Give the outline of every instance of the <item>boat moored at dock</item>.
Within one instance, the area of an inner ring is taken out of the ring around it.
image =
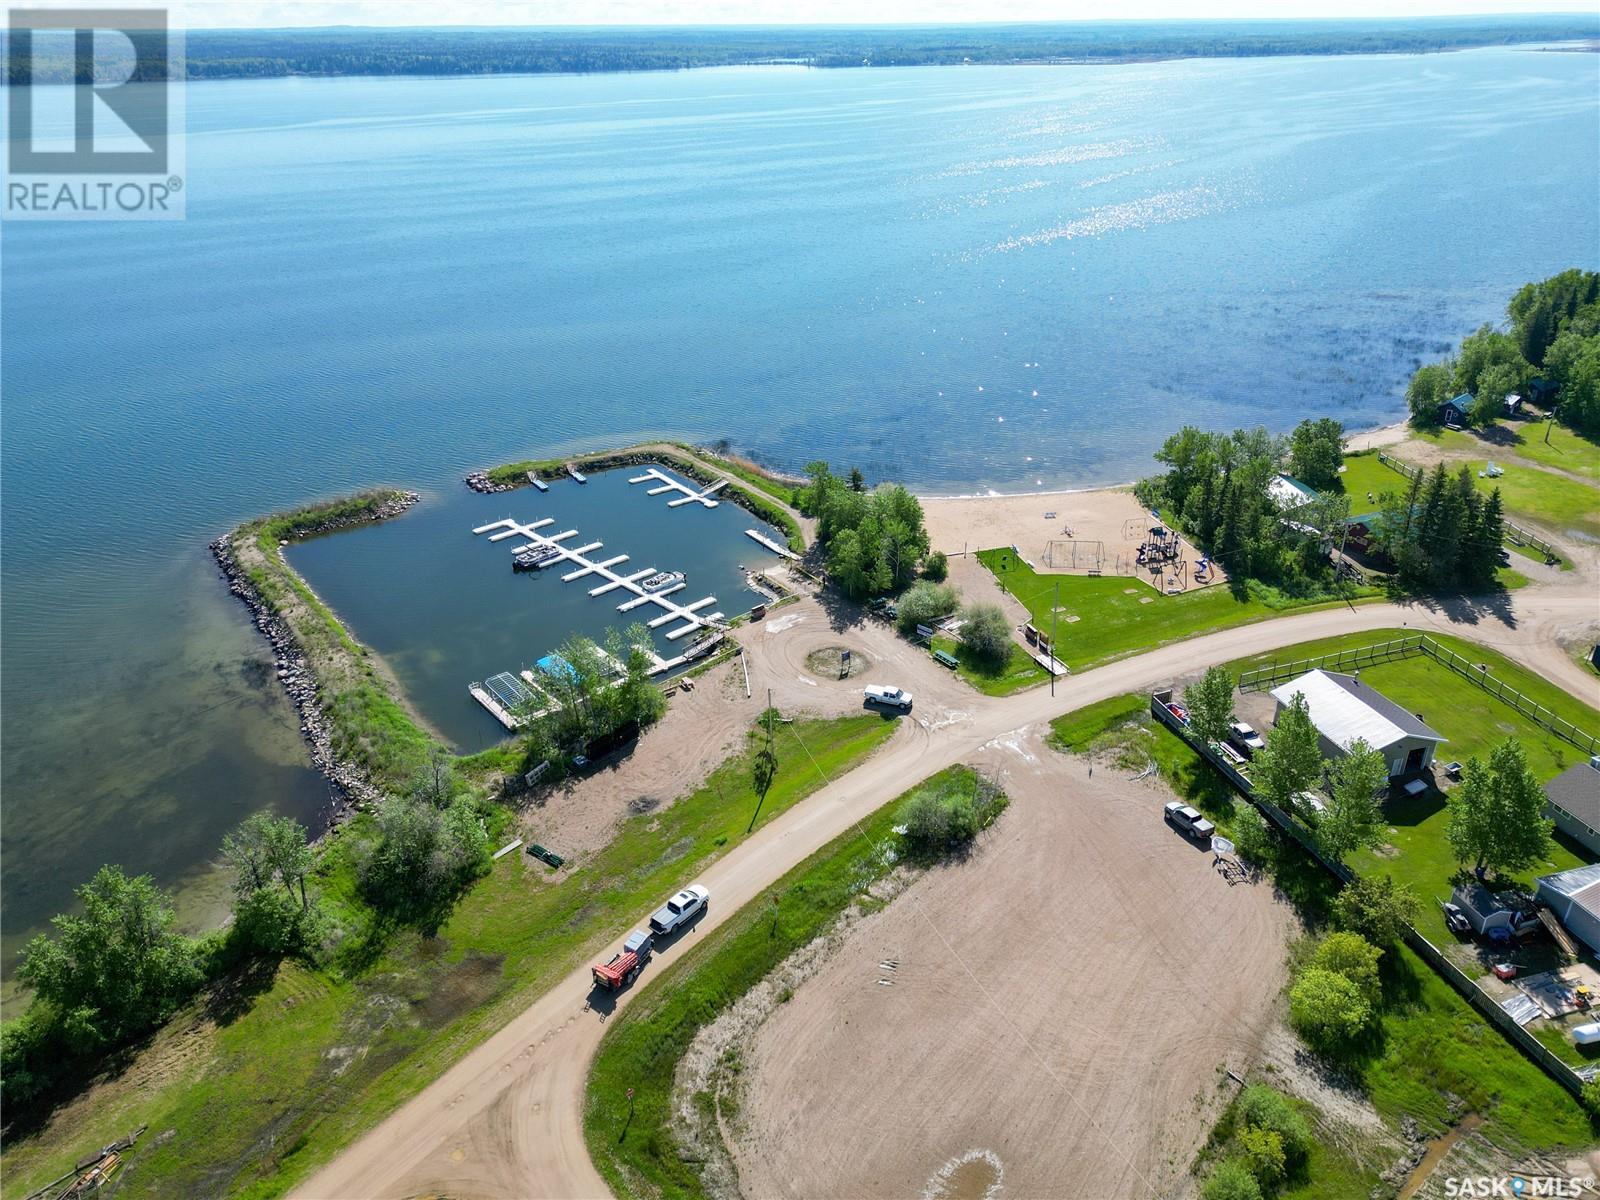
[[[679,572],[662,571],[654,574],[639,581],[639,587],[647,593],[660,592],[685,582],[685,573]]]

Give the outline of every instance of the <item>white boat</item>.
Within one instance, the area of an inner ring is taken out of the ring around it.
[[[645,592],[650,593],[657,592],[685,581],[685,575],[681,572],[659,572],[642,580],[639,585]]]
[[[548,545],[527,547],[518,551],[513,557],[513,570],[533,570],[541,568],[556,560],[559,556],[557,549]]]
[[[538,490],[542,492],[548,491],[548,485],[534,472],[530,470],[527,474],[527,478],[530,484]]]

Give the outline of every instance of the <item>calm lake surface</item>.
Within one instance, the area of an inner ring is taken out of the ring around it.
[[[187,222],[6,225],[3,231],[3,640],[4,948],[9,952],[105,860],[182,887],[186,915],[200,920],[220,895],[212,860],[223,832],[265,805],[315,821],[326,800],[257,638],[211,568],[204,544],[242,518],[368,484],[422,488],[425,506],[400,524],[422,528],[432,507],[458,504],[461,474],[502,460],[666,435],[733,443],[787,469],[821,456],[937,492],[1090,485],[1133,478],[1176,425],[1289,424],[1325,412],[1358,427],[1394,419],[1408,372],[1502,309],[1516,285],[1571,265],[1600,266],[1595,194],[1600,123],[1595,55],[1496,50],[1435,56],[1183,62],[1109,67],[920,69],[824,72],[779,68],[578,77],[234,81],[190,86]],[[439,647],[357,616],[357,628],[419,677]],[[437,552],[486,555],[450,519]],[[548,640],[485,645],[483,671]]]

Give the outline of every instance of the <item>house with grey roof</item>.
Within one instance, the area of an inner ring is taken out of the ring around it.
[[[1312,723],[1318,731],[1324,757],[1341,758],[1357,738],[1382,753],[1388,765],[1391,779],[1423,771],[1432,763],[1437,746],[1447,740],[1425,723],[1419,714],[1412,714],[1360,679],[1359,673],[1345,674],[1318,669],[1295,678],[1270,692],[1276,703],[1275,721],[1296,695],[1304,696]]]
[[[1584,846],[1592,853],[1600,856],[1600,755],[1572,766],[1545,785],[1548,815],[1554,820],[1558,829]]]

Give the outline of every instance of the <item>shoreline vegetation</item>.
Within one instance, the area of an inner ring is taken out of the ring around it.
[[[1145,63],[1178,59],[1433,53],[1477,47],[1581,42],[1600,37],[1600,20],[1586,13],[1352,19],[1255,19],[887,26],[760,26],[452,28],[448,27],[252,29],[195,29],[187,32],[185,69],[187,80],[304,77],[432,77],[630,72],[726,66],[787,65],[825,69],[953,65],[1088,65]],[[68,83],[74,78],[70,57],[38,51],[35,63],[12,63],[7,82]]]

